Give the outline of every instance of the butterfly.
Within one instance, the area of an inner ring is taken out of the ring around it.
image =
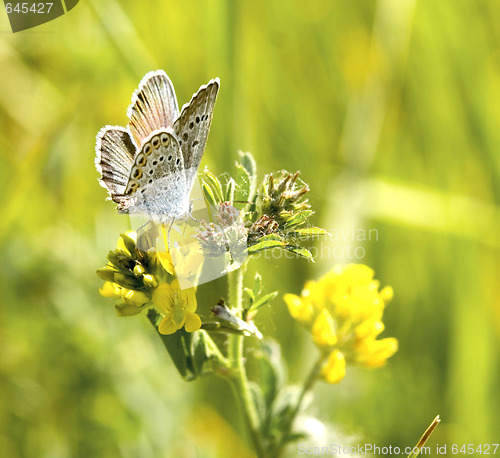
[[[212,79],[195,93],[189,102],[179,110],[172,82],[163,70],[146,73],[132,97],[132,102],[127,111],[130,120],[126,128],[115,126],[104,126],[97,135],[95,165],[101,176],[99,181],[101,186],[108,190],[111,199],[118,204],[117,208],[120,213],[125,213],[146,216],[159,223],[173,220],[190,213],[190,195],[206,145],[220,82],[218,78]]]

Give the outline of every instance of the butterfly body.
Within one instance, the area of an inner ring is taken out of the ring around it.
[[[108,126],[102,128],[97,137],[96,154],[96,166],[101,175],[100,184],[108,190],[111,199],[117,203],[118,212],[145,215],[158,222],[163,222],[183,216],[189,212],[190,201],[189,197],[206,145],[219,84],[218,77],[201,87],[188,104],[183,105],[180,115],[173,86],[167,75],[163,71],[149,72],[143,79],[132,97],[132,103],[127,111],[130,121],[127,128]]]

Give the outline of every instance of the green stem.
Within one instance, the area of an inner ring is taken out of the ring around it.
[[[322,354],[313,367],[303,385],[298,399],[293,411],[292,412],[284,429],[276,456],[280,456],[287,442],[286,440],[290,433],[292,429],[294,421],[301,409],[301,406],[306,395],[312,388],[318,377],[320,373],[326,357]]]
[[[228,355],[231,366],[233,370],[232,384],[236,394],[240,401],[243,411],[249,435],[258,457],[265,457],[260,430],[260,422],[249,385],[244,363],[243,354],[243,336],[233,335],[228,337],[229,348]],[[243,283],[244,268],[243,267],[228,274],[229,296],[229,305],[236,310],[239,317],[241,317],[243,307],[242,303]]]

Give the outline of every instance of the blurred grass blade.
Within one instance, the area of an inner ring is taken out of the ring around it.
[[[422,448],[423,447],[434,430],[438,425],[441,421],[439,415],[435,417],[435,418],[427,429],[422,436],[419,441],[413,449],[414,450],[409,456],[408,454],[408,458],[414,458],[418,456],[419,455]]]

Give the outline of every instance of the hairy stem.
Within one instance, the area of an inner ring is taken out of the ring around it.
[[[232,384],[236,394],[241,404],[250,438],[257,454],[260,457],[265,457],[260,430],[260,422],[249,385],[243,358],[243,336],[233,335],[229,337],[229,360],[233,371]],[[241,268],[228,274],[229,296],[229,305],[236,310],[238,317],[241,317],[243,305],[242,304],[243,280],[244,270]]]

